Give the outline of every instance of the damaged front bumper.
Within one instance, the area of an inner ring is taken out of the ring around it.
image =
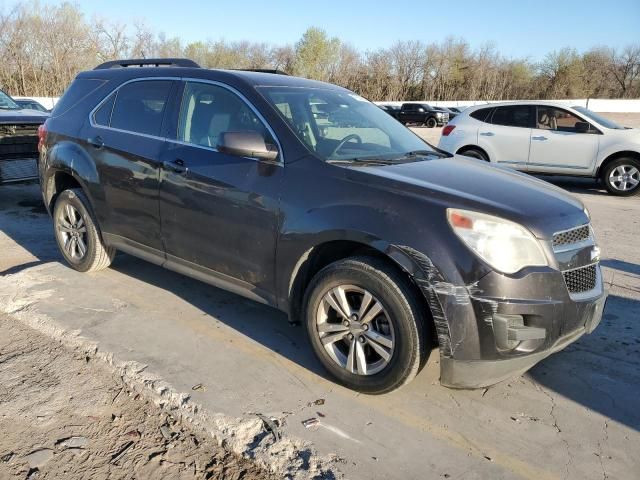
[[[601,278],[600,267],[598,266],[598,286],[587,298],[573,299],[569,296],[552,300],[553,296],[544,294],[563,287],[556,276],[548,274],[533,274],[525,282],[531,287],[545,283],[543,295],[537,296],[546,300],[500,299],[494,297],[470,296],[478,327],[476,349],[463,348],[459,351],[453,350],[451,356],[441,356],[441,385],[455,388],[479,388],[486,387],[523,373],[548,356],[563,349],[586,333],[590,333],[600,324],[607,297]],[[496,283],[489,279],[488,284]]]

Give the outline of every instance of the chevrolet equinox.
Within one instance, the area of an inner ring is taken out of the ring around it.
[[[40,131],[40,176],[43,198],[53,218],[55,237],[63,258],[77,271],[92,272],[108,267],[118,250],[285,311],[291,321],[304,323],[316,357],[336,380],[352,389],[374,394],[391,391],[410,381],[425,362],[432,345],[438,342],[442,385],[466,388],[487,386],[524,371],[594,329],[600,321],[606,297],[590,217],[581,202],[548,183],[471,158],[452,156],[433,148],[378,107],[342,87],[265,71],[207,70],[184,58],[112,61],[77,76]]]

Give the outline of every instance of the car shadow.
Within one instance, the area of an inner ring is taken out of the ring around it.
[[[583,336],[580,340],[560,352],[549,357],[529,371],[527,375],[544,388],[554,392],[610,419],[640,431],[640,411],[637,406],[640,395],[640,301],[615,295],[609,295],[602,322],[592,334]]]
[[[601,259],[601,264],[606,267],[614,269],[619,271],[628,273],[636,275],[640,275],[640,265],[628,262],[615,259]]]
[[[536,174],[533,176],[546,181],[566,190],[573,193],[589,194],[597,196],[605,196],[609,195],[607,191],[597,179],[591,178],[586,178],[563,176],[540,175]]]

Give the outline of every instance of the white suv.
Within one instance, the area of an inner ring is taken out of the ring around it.
[[[600,178],[609,192],[615,195],[628,196],[640,192],[640,130],[623,127],[583,107],[569,107],[553,102],[509,102],[470,107],[457,116],[444,127],[439,144],[440,149],[512,167],[525,172],[579,176]]]

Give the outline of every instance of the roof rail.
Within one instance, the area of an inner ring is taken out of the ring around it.
[[[198,64],[192,60],[184,58],[151,58],[149,59],[131,59],[107,61],[95,67],[94,70],[110,69],[115,68],[124,68],[132,66],[144,67],[145,66],[153,66],[158,67],[163,66],[178,67],[201,68]]]
[[[232,70],[241,71],[256,72],[261,73],[265,73],[281,75],[289,76],[290,75],[286,72],[278,69],[234,69]]]

